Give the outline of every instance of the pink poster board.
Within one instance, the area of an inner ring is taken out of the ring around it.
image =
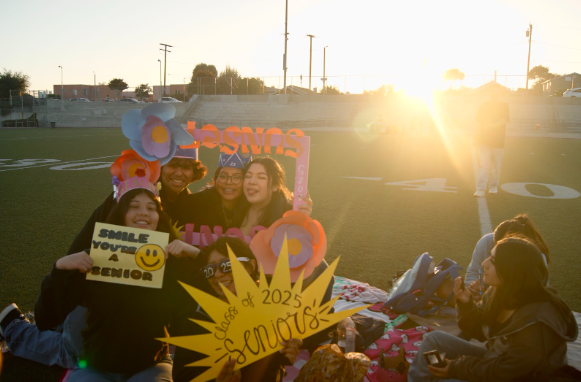
[[[233,155],[240,147],[243,153],[251,153],[252,155],[269,154],[285,155],[296,159],[293,209],[298,211],[298,206],[303,203],[300,195],[306,196],[308,185],[308,174],[310,150],[310,137],[304,135],[303,131],[299,129],[290,129],[285,133],[277,127],[266,129],[258,127],[254,130],[249,127],[230,126],[222,131],[210,124],[204,126],[200,129],[195,129],[195,122],[188,121],[187,131],[194,137],[194,144],[180,147],[185,148],[198,148],[202,146],[210,148],[220,147],[220,151]]]

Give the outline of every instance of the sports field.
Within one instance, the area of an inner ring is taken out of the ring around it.
[[[550,247],[550,281],[574,311],[581,311],[581,223],[581,140],[507,137],[499,194],[480,199],[474,198],[474,161],[469,139],[460,134],[443,139],[438,136],[377,135],[351,132],[307,132],[311,137],[311,154],[309,174],[309,189],[314,202],[313,217],[322,223],[328,238],[327,262],[341,256],[337,274],[369,283],[384,290],[395,272],[409,268],[417,255],[427,251],[438,261],[447,256],[466,268],[474,247],[483,232],[518,213],[527,212],[533,219]],[[0,308],[14,301],[24,310],[32,310],[43,278],[57,259],[65,254],[74,237],[92,212],[111,192],[111,178],[108,167],[121,151],[128,148],[128,142],[119,129],[71,129],[40,129],[0,130],[0,219],[2,226],[0,257]],[[217,164],[218,150],[202,148],[199,156],[213,174]],[[279,157],[287,170],[289,189],[293,184],[295,159]],[[8,365],[4,369],[6,380],[19,380]],[[206,183],[209,177],[189,187],[194,192]]]

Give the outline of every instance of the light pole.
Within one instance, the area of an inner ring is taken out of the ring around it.
[[[323,88],[324,94],[327,94],[326,86],[326,82],[327,80],[325,72],[326,66],[326,48],[329,46],[325,46],[324,49],[324,58],[323,75]]]
[[[158,61],[160,65],[160,96],[158,100],[158,102],[161,102],[162,94],[162,82],[161,65],[161,61],[159,58]]]
[[[96,75],[94,70],[94,101],[97,101],[97,96],[96,79]]]
[[[64,90],[63,81],[63,67],[59,65],[58,67],[61,69],[61,100],[64,100],[64,92],[63,88]]]
[[[306,36],[310,38],[310,52],[309,71],[309,90],[311,90],[311,77],[312,59],[312,38],[316,37],[315,36],[311,34],[309,34]]]
[[[285,36],[284,34],[285,41],[285,45],[284,50],[285,48],[283,59],[284,80],[284,85],[283,83],[284,89],[284,94],[286,94],[286,86],[287,68],[287,64],[286,66],[287,60],[287,47],[288,35],[287,31],[288,21],[288,0],[286,0],[285,13]]]
[[[529,30],[526,31],[526,36],[529,37],[529,44],[528,57],[527,64],[526,83],[526,89],[528,90],[529,75],[530,57],[531,48],[532,34],[533,25],[529,23]]]

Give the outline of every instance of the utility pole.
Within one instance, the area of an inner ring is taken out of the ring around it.
[[[323,93],[326,94],[326,71],[325,73],[326,67],[326,47],[328,46],[325,46],[324,49],[324,58],[323,75]]]
[[[164,51],[164,77],[163,88],[163,92],[165,95],[166,83],[166,72],[167,56],[167,52],[172,52],[167,50],[168,47],[173,47],[173,46],[166,44],[160,43],[160,45],[164,46],[164,49],[159,48],[161,49],[160,50]]]
[[[159,102],[161,102],[161,99],[163,95],[162,84],[162,82],[161,61],[159,58],[158,61],[160,65],[160,95],[158,101]]]
[[[96,75],[94,70],[94,101],[97,101],[97,96],[96,79]]]
[[[532,24],[529,23],[529,30],[527,30],[526,34],[529,39],[529,44],[528,59],[527,64],[526,83],[526,89],[528,90],[529,73],[530,59],[531,46],[532,36],[532,32],[533,28]]]
[[[311,76],[312,58],[312,38],[313,38],[316,36],[309,34],[306,36],[310,38],[310,52],[309,71],[309,90],[311,90]]]
[[[287,47],[288,35],[287,31],[288,23],[288,0],[286,0],[285,15],[285,35],[284,33],[285,43],[283,60],[284,80],[284,94],[286,94],[286,85],[287,67],[286,62],[287,64]]]
[[[61,101],[65,100],[64,99],[64,92],[63,88],[64,90],[63,81],[63,68],[62,66],[58,66],[61,70]]]

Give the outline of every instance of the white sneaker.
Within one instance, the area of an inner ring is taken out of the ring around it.
[[[498,192],[498,191],[497,187],[493,187],[495,188],[490,188],[489,190],[489,194],[497,194]]]
[[[12,303],[5,308],[0,312],[0,337],[4,337],[4,330],[8,325],[12,321],[16,318],[18,318],[22,315],[16,304]],[[15,314],[11,312],[16,311]]]
[[[475,197],[483,197],[485,196],[485,192],[481,190],[477,190],[474,194]]]

